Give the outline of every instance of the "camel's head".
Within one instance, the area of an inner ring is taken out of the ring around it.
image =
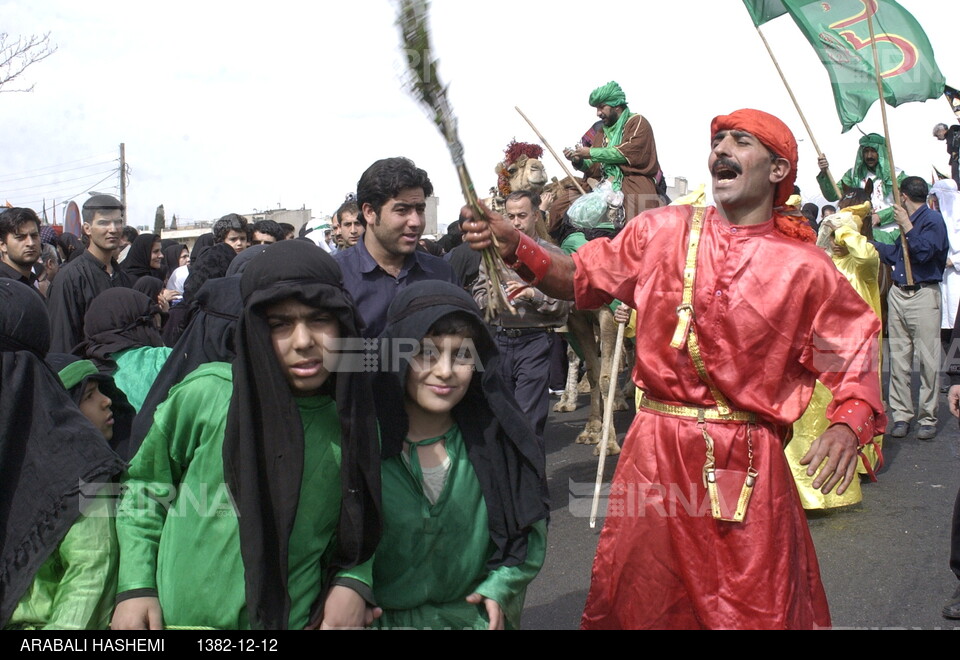
[[[522,155],[515,163],[505,166],[511,191],[515,192],[528,190],[539,193],[548,181],[544,164],[541,160]]]
[[[537,145],[512,141],[505,151],[505,159],[495,167],[498,177],[498,188],[501,195],[505,196],[513,192],[530,190],[539,194],[548,180],[544,166],[540,158],[543,153],[543,149]]]

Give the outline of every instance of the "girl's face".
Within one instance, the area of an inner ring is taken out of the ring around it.
[[[150,258],[150,268],[156,270],[160,268],[163,255],[160,241],[155,241],[152,246]]]
[[[476,351],[472,339],[458,334],[452,335],[430,336],[423,338],[420,353],[411,360],[406,381],[406,395],[408,402],[425,413],[436,415],[449,413],[465,396],[474,374],[476,361]]]

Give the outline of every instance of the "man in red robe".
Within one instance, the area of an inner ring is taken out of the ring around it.
[[[778,212],[793,189],[797,165],[797,144],[789,129],[777,118],[753,109],[713,119],[709,163],[717,208],[668,207],[649,211],[630,223],[615,240],[595,240],[570,257],[536,248],[496,214],[464,223],[465,239],[480,250],[496,235],[504,261],[550,296],[576,299],[578,308],[590,309],[617,298],[638,311],[637,358],[633,378],[645,395],[619,459],[582,624],[584,628],[813,628],[830,626],[829,612],[808,527],[782,449],[790,426],[803,412],[819,379],[835,396],[826,414],[833,423],[804,457],[816,488],[843,493],[856,476],[857,450],[886,427],[875,364],[880,321],[816,245],[810,228]],[[740,523],[734,510],[751,494]],[[688,287],[690,304],[682,305]]]

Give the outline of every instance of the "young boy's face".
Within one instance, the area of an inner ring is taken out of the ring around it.
[[[464,397],[472,379],[475,368],[475,353],[472,339],[457,334],[440,336],[424,337],[421,353],[411,360],[406,385],[406,396],[411,403],[429,414],[445,414],[450,412]]]
[[[96,381],[90,381],[85,384],[79,407],[84,416],[101,432],[107,441],[112,440],[114,429],[114,420],[111,408],[112,403],[111,399],[102,393]]]
[[[295,299],[287,299],[266,308],[266,317],[275,353],[294,396],[310,396],[316,394],[329,377],[333,365],[324,363],[324,356],[330,357],[330,343],[340,337],[339,325],[335,316],[326,310],[309,306]]]

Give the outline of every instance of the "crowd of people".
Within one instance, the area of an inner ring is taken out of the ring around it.
[[[651,123],[630,109],[621,86],[611,81],[589,95],[599,120],[566,155],[586,186],[607,182],[609,214],[589,228],[572,221],[573,188],[508,190],[479,216],[467,206],[447,237],[424,244],[425,205],[434,192],[428,173],[404,157],[373,162],[332,218],[295,227],[228,213],[192,246],[129,228],[119,199],[95,194],[82,205],[82,237],[58,234],[26,207],[0,213],[0,421],[4,526],[0,557],[0,624],[9,629],[518,629],[526,591],[545,561],[549,516],[545,447],[550,390],[565,380],[563,334],[570,313],[608,306],[635,328],[633,380],[639,391],[636,414],[617,465],[582,622],[582,628],[829,628],[830,613],[804,511],[860,502],[860,482],[881,470],[883,437],[936,439],[942,370],[959,384],[948,393],[953,414],[960,415],[960,373],[940,359],[952,342],[960,294],[960,204],[955,180],[935,184],[888,169],[883,136],[867,135],[838,188],[821,157],[821,193],[836,206],[802,208],[796,191],[797,141],[782,120],[757,110],[741,110],[712,120],[708,161],[716,206],[668,200]],[[913,403],[909,384],[915,352],[922,366],[919,405]],[[880,379],[881,356],[889,354],[891,385],[885,406]],[[960,579],[960,493],[951,566]],[[943,614],[960,619],[960,587]],[[509,303],[484,316],[491,296]]]

